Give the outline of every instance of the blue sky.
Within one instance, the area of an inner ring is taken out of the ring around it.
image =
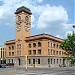
[[[26,7],[30,8],[30,9],[32,12],[32,20],[31,31],[31,35],[42,34],[40,33],[45,33],[61,38],[66,38],[67,33],[73,33],[71,32],[75,29],[72,28],[72,24],[73,26],[75,23],[74,17],[75,18],[74,12],[75,8],[74,10],[75,5],[74,7],[75,0],[0,0],[0,46],[3,46],[5,41],[10,40],[16,39],[15,38],[15,15],[14,13],[18,7],[22,6],[26,6]]]

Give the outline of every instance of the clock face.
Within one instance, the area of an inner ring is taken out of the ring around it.
[[[25,26],[25,31],[29,31],[30,29],[30,27]]]
[[[18,16],[18,21],[21,21],[21,16]]]
[[[21,29],[21,26],[20,26],[15,29],[18,31],[22,30]]]
[[[21,22],[21,16],[18,16],[18,23],[20,26]]]
[[[28,23],[28,21],[29,19],[27,15],[25,18],[26,26]]]

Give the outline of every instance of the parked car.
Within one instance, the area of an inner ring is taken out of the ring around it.
[[[6,68],[6,64],[0,64],[0,68]]]
[[[6,66],[14,66],[14,63],[7,63]]]
[[[60,65],[58,66],[60,67],[66,67],[66,65],[64,64]]]
[[[0,68],[2,68],[2,65],[0,63]]]

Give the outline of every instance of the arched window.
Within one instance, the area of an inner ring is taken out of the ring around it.
[[[11,47],[9,45],[9,50],[11,50]]]
[[[38,42],[38,47],[41,47],[41,42]]]
[[[14,50],[14,46],[12,46],[12,50]]]
[[[52,44],[51,42],[51,46],[52,48]]]
[[[31,44],[29,44],[29,48],[31,48]]]
[[[51,43],[49,41],[48,43],[48,47],[51,47]]]
[[[53,44],[54,49],[55,48],[55,44]]]
[[[33,43],[33,47],[36,47],[36,43]]]
[[[58,49],[58,45],[57,43],[57,47]]]

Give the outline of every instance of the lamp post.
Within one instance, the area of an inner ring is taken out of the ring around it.
[[[75,28],[75,25],[73,25],[73,28]],[[74,35],[74,30],[73,33]]]

